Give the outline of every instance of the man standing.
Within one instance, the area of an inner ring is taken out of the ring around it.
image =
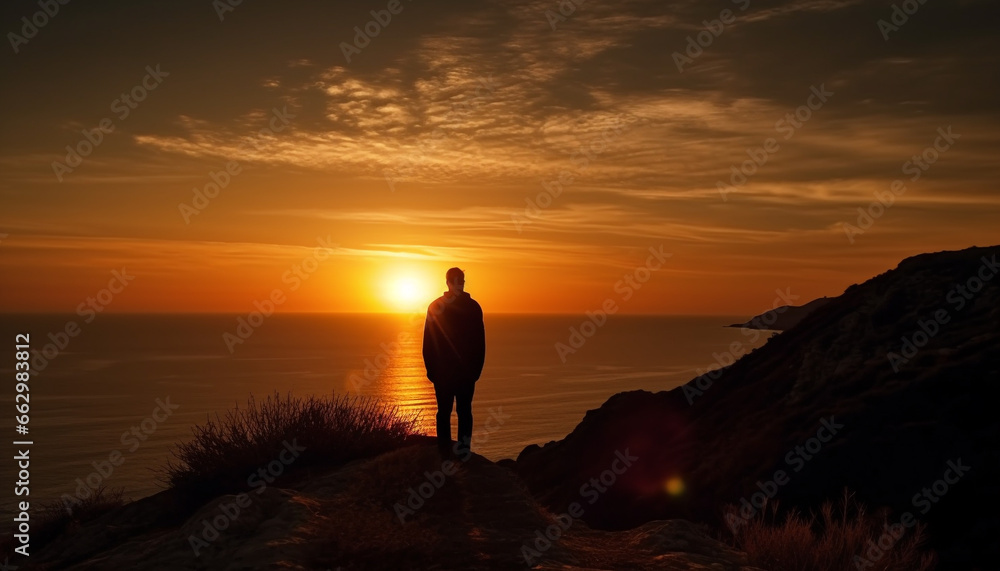
[[[443,455],[447,455],[451,446],[451,429],[450,420],[453,402],[457,402],[458,428],[458,440],[454,452],[470,450],[473,423],[472,402],[476,382],[481,375],[485,358],[485,331],[481,306],[464,291],[464,272],[456,266],[446,272],[447,292],[430,304],[425,320],[422,351],[428,379],[434,384],[438,410],[436,416],[438,445]]]

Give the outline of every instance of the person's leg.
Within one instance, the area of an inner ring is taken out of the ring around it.
[[[436,423],[438,447],[443,451],[448,451],[451,446],[451,434],[450,421],[455,393],[441,382],[440,384],[435,384],[435,393],[438,409],[436,415]]]
[[[459,445],[466,450],[471,449],[471,442],[473,422],[472,403],[475,388],[475,384],[471,383],[466,387],[462,387],[456,394],[456,403],[458,419],[458,439]]]

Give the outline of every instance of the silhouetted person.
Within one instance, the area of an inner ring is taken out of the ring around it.
[[[458,428],[458,440],[454,452],[463,451],[468,453],[471,445],[473,419],[472,412],[472,401],[476,382],[481,374],[485,357],[485,333],[482,308],[464,289],[464,271],[456,267],[448,270],[446,274],[447,292],[430,304],[425,320],[422,351],[428,379],[434,384],[438,410],[436,416],[438,445],[445,456],[451,448],[451,429],[450,420],[453,402],[457,402]]]

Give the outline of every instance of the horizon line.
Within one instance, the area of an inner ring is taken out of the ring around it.
[[[246,315],[253,312],[239,311],[116,311],[102,313],[103,315],[124,316],[164,316],[168,315],[185,316],[237,316]],[[376,311],[363,312],[359,311],[298,311],[274,312],[266,317],[273,317],[279,315],[289,316],[324,315],[373,315],[398,316],[402,317],[426,313],[422,310],[410,312]],[[639,317],[730,317],[744,315],[736,313],[635,313],[618,311],[611,315],[617,315]],[[587,310],[582,310],[578,312],[519,312],[499,311],[487,312],[487,315],[532,316],[585,316]],[[55,316],[78,315],[71,311],[0,311],[0,315],[7,316]]]

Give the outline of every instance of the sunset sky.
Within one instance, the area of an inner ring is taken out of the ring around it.
[[[246,312],[277,288],[288,297],[280,311],[384,311],[419,308],[444,289],[444,270],[455,265],[467,270],[467,289],[489,312],[580,312],[598,308],[609,297],[626,313],[753,314],[771,308],[779,289],[806,300],[839,293],[917,253],[1000,243],[998,175],[1000,58],[996,0],[909,0],[907,20],[892,30],[893,2],[859,0],[578,2],[519,2],[243,2],[229,10],[226,1],[78,2],[66,3],[28,38],[24,19],[43,12],[37,2],[5,2],[4,22],[0,200],[0,311],[67,311],[109,285],[114,270],[136,276],[108,303],[108,311]],[[898,178],[907,186],[863,234],[844,229]],[[647,263],[651,247],[672,255],[627,300],[617,282]],[[69,147],[95,137],[102,122],[110,128],[79,166],[62,168]],[[718,190],[753,155],[767,158],[744,183]],[[905,164],[937,142],[936,162],[919,171]],[[228,184],[205,202],[194,199],[214,178]],[[368,25],[378,36],[355,38]],[[373,10],[389,24],[371,24]]]

